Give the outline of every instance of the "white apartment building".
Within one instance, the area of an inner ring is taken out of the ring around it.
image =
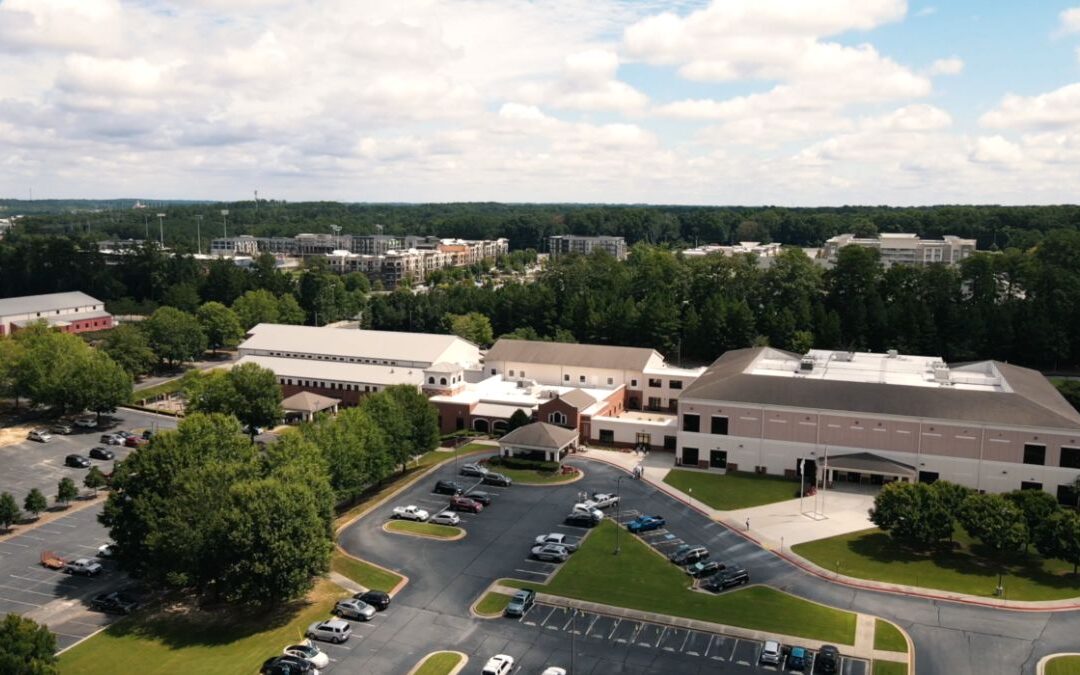
[[[818,255],[835,264],[841,248],[851,245],[877,249],[880,255],[881,262],[887,266],[898,264],[922,265],[936,263],[954,265],[976,252],[976,240],[947,235],[941,240],[924,240],[915,234],[893,233],[883,233],[875,238],[859,238],[851,234],[842,234],[829,238],[820,250]]]
[[[590,254],[595,250],[605,250],[618,260],[625,260],[627,256],[627,246],[624,237],[608,236],[557,235],[548,237],[548,251],[552,258],[556,258],[560,255],[575,253],[586,255]]]
[[[780,243],[741,242],[732,245],[707,244],[684,250],[683,255],[688,258],[702,257],[712,255],[722,255],[728,257],[740,254],[752,254],[764,259],[778,256],[783,248]]]

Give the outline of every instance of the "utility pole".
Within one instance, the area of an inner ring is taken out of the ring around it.
[[[613,555],[618,555],[621,551],[619,539],[620,535],[621,525],[621,480],[625,477],[620,474],[617,478],[616,495],[617,499],[616,504],[616,532],[615,547]]]
[[[201,215],[196,215],[197,225],[197,253],[201,255],[201,221],[204,217]]]
[[[159,219],[159,238],[160,244],[162,249],[164,249],[163,234],[163,219],[166,214],[162,213],[158,213],[157,216]]]
[[[227,216],[229,213],[228,209],[222,209],[221,213],[223,220],[223,238],[227,238]]]

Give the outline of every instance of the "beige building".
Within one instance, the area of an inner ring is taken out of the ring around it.
[[[976,252],[976,240],[947,235],[941,240],[923,240],[916,234],[883,233],[875,238],[859,238],[851,234],[836,235],[827,240],[819,252],[819,256],[832,263],[836,262],[840,249],[846,246],[853,245],[879,250],[881,262],[886,265],[901,264],[922,265],[936,263],[954,265]]]
[[[552,258],[556,258],[560,255],[576,253],[584,255],[588,255],[597,250],[605,250],[618,260],[625,260],[627,256],[627,247],[624,237],[606,236],[555,235],[548,238],[548,252]]]

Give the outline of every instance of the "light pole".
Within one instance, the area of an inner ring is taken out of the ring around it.
[[[616,527],[615,548],[612,555],[618,555],[621,551],[620,545],[621,515],[621,480],[626,476],[620,475],[617,477],[616,496]]]
[[[228,209],[222,209],[220,213],[221,213],[223,220],[223,238],[227,238],[227,216],[229,213]]]
[[[201,221],[204,217],[201,215],[196,215],[197,225],[197,252],[201,255]]]
[[[157,216],[159,220],[159,242],[162,249],[164,248],[163,237],[163,219],[166,214],[162,213],[158,213]]]
[[[144,214],[144,221],[145,233],[144,240],[148,241],[149,239],[148,220],[148,214]]]

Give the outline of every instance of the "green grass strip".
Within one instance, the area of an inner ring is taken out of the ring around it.
[[[1071,655],[1056,657],[1047,662],[1045,670],[1045,675],[1080,675],[1080,656]]]
[[[907,675],[908,671],[908,666],[904,663],[890,661],[874,660],[872,670],[873,675]]]
[[[486,616],[493,616],[502,614],[512,598],[512,596],[501,593],[493,592],[488,592],[483,597],[475,606],[476,613]]]
[[[370,564],[351,557],[335,549],[331,559],[331,569],[341,574],[359,584],[369,589],[379,590],[388,592],[397,586],[401,580],[401,576]]]
[[[462,532],[461,528],[424,522],[419,522],[403,520],[392,520],[387,523],[387,529],[403,532],[419,534],[426,536],[444,539],[452,539],[458,537]]]
[[[875,632],[874,649],[906,653],[908,651],[907,642],[904,636],[898,628],[893,624],[887,621],[877,619],[875,623]]]
[[[416,670],[414,675],[447,675],[461,662],[462,655],[452,652],[437,652],[430,655],[425,659],[420,667]]]

